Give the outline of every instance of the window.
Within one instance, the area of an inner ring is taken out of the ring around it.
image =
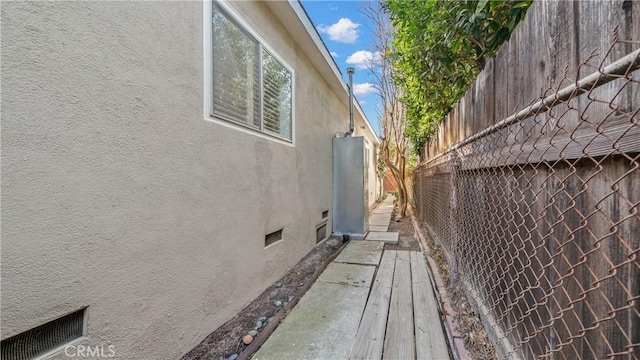
[[[218,4],[214,3],[212,22],[213,83],[212,92],[212,115],[256,130],[270,135],[292,141],[292,73],[251,35],[235,22]]]

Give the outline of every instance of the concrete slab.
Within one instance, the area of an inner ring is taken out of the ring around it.
[[[393,208],[393,204],[381,204],[381,205],[377,207],[374,211],[375,212],[379,211],[384,212],[384,211],[391,212],[391,211]]]
[[[390,218],[391,216],[391,212],[380,212],[378,213],[372,213],[370,214],[370,218],[373,217],[383,217]]]
[[[372,282],[375,271],[375,267],[366,265],[362,265],[338,263],[333,262],[329,264],[317,280],[319,282],[366,287],[370,287]]]
[[[337,263],[347,263],[369,265],[378,265],[384,246],[383,242],[374,241],[352,240],[342,252],[334,261]]]
[[[388,229],[388,225],[384,226],[376,225],[370,225],[369,227],[369,231],[372,232],[372,231],[377,232],[386,232]]]
[[[388,225],[390,221],[390,217],[389,216],[381,215],[373,215],[369,217],[369,225],[383,226]]]
[[[261,348],[252,358],[257,360],[308,359],[341,359],[347,357],[352,346],[369,292],[369,288],[320,282],[316,282],[287,316]]]
[[[399,237],[399,233],[397,232],[376,232],[370,231],[366,237],[365,240],[381,241],[392,243],[398,243]]]

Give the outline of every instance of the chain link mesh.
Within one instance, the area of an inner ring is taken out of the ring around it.
[[[419,218],[432,238],[443,247],[454,279],[461,282],[483,320],[488,333],[507,358],[546,359],[640,359],[640,262],[640,218],[638,211],[640,200],[640,127],[639,123],[640,71],[636,71],[638,60],[637,54],[625,71],[608,74],[604,65],[592,66],[590,56],[578,70],[596,71],[604,78],[615,79],[603,85],[596,83],[584,90],[579,89],[580,82],[565,75],[562,83],[544,93],[541,99],[556,95],[553,102],[504,127],[496,127],[470,142],[464,142],[422,162],[414,173],[416,206]],[[575,89],[568,97],[562,98],[561,90],[573,84]]]

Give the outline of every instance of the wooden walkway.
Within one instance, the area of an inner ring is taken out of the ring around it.
[[[365,240],[352,240],[343,251],[327,268],[254,356],[253,360],[279,360],[283,359],[312,360],[321,359],[406,360],[451,359],[443,331],[436,301],[426,263],[422,253],[414,251],[384,250],[384,242],[398,242],[398,233],[387,232],[393,206],[393,198],[389,197],[372,214],[370,228],[374,235]]]
[[[361,359],[365,360],[382,359],[450,359],[449,351],[442,328],[437,306],[425,260],[421,253],[404,251],[384,251],[354,342],[349,355],[349,359]]]

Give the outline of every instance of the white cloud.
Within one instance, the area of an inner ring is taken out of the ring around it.
[[[363,105],[367,104],[367,101],[363,100],[361,101],[359,101],[360,106],[361,105]]]
[[[364,83],[356,84],[353,85],[353,91],[354,95],[359,96],[366,96],[370,94],[376,93],[377,91],[373,84],[368,82]]]
[[[330,52],[330,53],[332,57],[339,57],[338,53],[333,51]]]
[[[361,24],[353,23],[349,18],[341,18],[338,22],[329,26],[322,24],[317,27],[319,32],[328,34],[330,39],[337,42],[348,43],[352,43],[356,41],[358,37],[358,28]]]
[[[339,9],[338,5],[337,5],[333,3],[329,5],[329,9],[333,11],[337,10]]]
[[[374,53],[364,50],[360,50],[347,57],[346,63],[354,65],[360,69],[365,69],[370,68],[372,64],[381,61],[381,56],[379,52]]]

